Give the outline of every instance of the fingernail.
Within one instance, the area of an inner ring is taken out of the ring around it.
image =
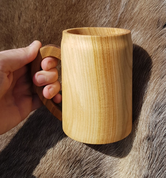
[[[29,46],[33,46],[35,44],[36,40],[32,42]]]
[[[45,84],[46,80],[46,77],[43,75],[38,75],[37,77],[37,81],[40,85]]]
[[[33,42],[28,46],[33,46],[34,42],[33,40]]]
[[[52,68],[52,65],[50,61],[49,60],[47,67],[48,70]]]
[[[53,97],[54,95],[54,90],[51,86],[48,91],[49,91],[50,96]]]

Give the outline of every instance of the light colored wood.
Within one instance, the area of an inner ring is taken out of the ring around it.
[[[91,144],[105,144],[118,141],[129,135],[132,129],[132,47],[131,34],[129,30],[112,28],[92,28],[81,28],[71,29],[63,31],[62,44],[61,42],[62,72],[62,89],[63,95],[62,100],[63,130],[68,136],[78,141]],[[38,57],[38,63],[32,64],[40,67],[41,59],[47,56],[52,56],[60,58],[60,52],[54,47],[48,46],[41,49],[41,57]],[[41,88],[36,87],[37,92],[44,103],[55,116],[61,119],[61,112],[56,107],[52,101],[44,99],[41,95]]]
[[[64,30],[61,46],[62,60],[62,85],[63,99],[62,103],[63,129],[68,136],[78,141],[93,144],[104,144],[118,141],[128,136],[132,129],[132,46],[131,35],[129,30],[110,28],[79,28],[75,29]]]
[[[39,67],[41,66],[41,62],[44,58],[49,56],[54,57],[58,59],[62,58],[61,57],[61,53],[60,49],[53,45],[48,45],[43,47],[41,47],[39,52],[35,60],[32,62],[31,67],[31,76],[33,77],[35,73],[42,69]],[[42,93],[43,87],[39,87],[35,85],[34,84],[34,89],[43,103],[49,110],[54,116],[60,120],[62,120],[62,111],[61,107],[57,104],[56,104],[51,100],[45,99]]]

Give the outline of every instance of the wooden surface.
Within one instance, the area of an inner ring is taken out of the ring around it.
[[[62,90],[63,94],[62,103],[62,114],[58,107],[50,100],[45,99],[42,94],[42,87],[35,87],[36,91],[43,102],[47,107],[60,121],[62,117],[63,127],[64,132],[70,137],[78,141],[91,144],[105,144],[118,141],[129,135],[132,129],[132,47],[131,34],[129,30],[112,28],[78,28],[63,31],[63,36],[61,45],[62,65]],[[32,76],[36,71],[40,70],[40,64],[42,59],[48,56],[52,56],[60,59],[60,50],[53,46],[48,46],[41,48],[39,55],[32,65]]]
[[[42,47],[39,52],[35,60],[32,62],[31,67],[31,76],[33,77],[36,72],[42,69],[39,67],[41,66],[41,62],[44,58],[49,56],[54,57],[60,59],[61,57],[61,53],[60,49],[56,47],[53,45],[48,45],[43,47]],[[56,104],[51,100],[45,99],[42,93],[43,87],[37,87],[39,86],[34,85],[34,89],[43,103],[50,111],[54,116],[60,120],[62,120],[62,111],[61,107],[57,104]]]
[[[122,29],[100,28],[82,28],[78,29],[64,30],[61,46],[62,60],[62,85],[63,99],[62,103],[63,127],[64,132],[70,137],[81,142],[93,144],[104,144],[118,141],[128,136],[132,129],[132,44],[130,31]]]

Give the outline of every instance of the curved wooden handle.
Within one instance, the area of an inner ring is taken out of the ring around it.
[[[41,61],[46,57],[51,56],[49,57],[54,57],[60,59],[61,59],[61,52],[60,48],[58,48],[53,45],[48,45],[43,47],[41,47],[39,52],[35,60],[32,62],[31,67],[31,76],[33,77],[35,73],[41,70]],[[51,100],[44,98],[43,94],[42,93],[43,87],[39,87],[35,85],[34,84],[34,89],[43,103],[54,116],[60,120],[62,120],[62,108],[58,105],[56,104]]]

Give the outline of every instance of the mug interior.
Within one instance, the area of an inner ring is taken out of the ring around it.
[[[79,35],[90,36],[112,36],[125,35],[130,33],[130,30],[118,28],[110,28],[94,27],[85,27],[81,28],[76,28],[65,30],[64,32],[71,34]]]

